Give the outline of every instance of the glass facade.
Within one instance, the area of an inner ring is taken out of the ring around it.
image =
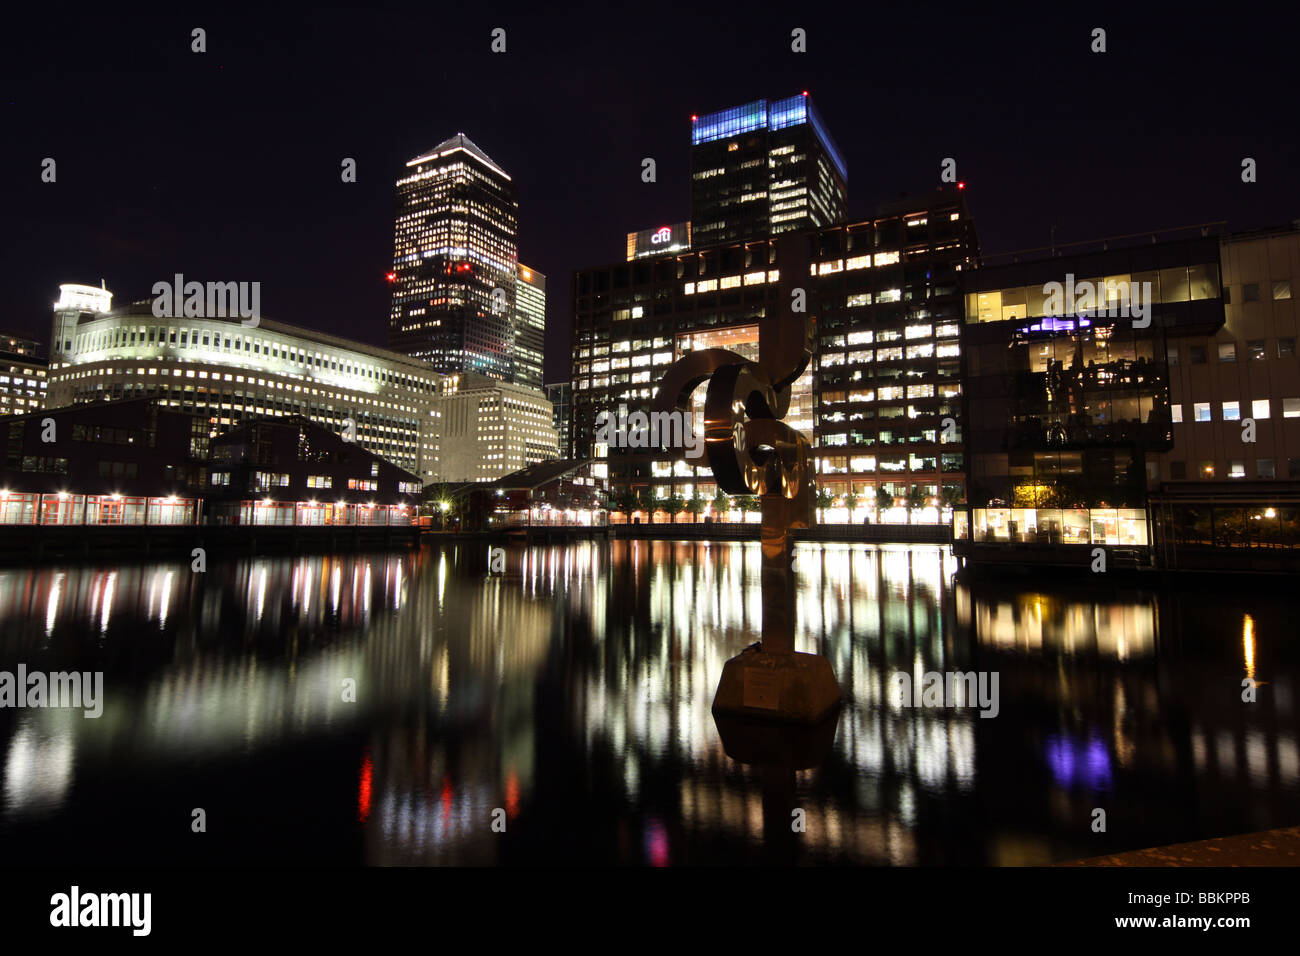
[[[964,458],[960,431],[943,425],[959,416],[960,384],[961,269],[976,254],[974,226],[961,194],[952,190],[872,220],[808,232],[799,238],[809,253],[799,275],[783,276],[776,264],[776,239],[726,245],[577,272],[573,332],[573,455],[608,461],[612,495],[647,488],[656,500],[715,496],[715,486],[708,466],[595,443],[597,414],[626,405],[630,412],[647,411],[663,371],[684,353],[704,348],[725,348],[750,358],[757,356],[759,322],[789,306],[791,288],[804,287],[816,330],[813,359],[794,385],[787,421],[811,439],[818,486],[835,500],[820,510],[822,521],[939,522],[964,495]],[[695,395],[697,431],[701,424],[701,393]]]
[[[973,544],[1148,546],[1147,485],[1158,455],[1172,447],[1174,423],[1184,411],[1170,402],[1170,359],[1186,336],[1211,333],[1223,323],[1217,238],[1207,236],[980,269],[965,276],[965,319],[961,331],[963,406],[970,486],[969,538]]]
[[[429,362],[443,373],[470,372],[513,381],[518,372],[531,376],[531,362],[527,354],[517,370],[513,357],[520,329],[529,330],[528,322],[519,322],[516,301],[517,269],[517,205],[512,178],[462,133],[407,162],[407,173],[396,183],[397,199],[389,347]],[[536,347],[530,330],[522,337],[526,352]]]
[[[762,100],[692,119],[692,239],[695,245],[764,238],[786,232],[843,222],[847,199],[847,167],[806,93],[777,101]]]

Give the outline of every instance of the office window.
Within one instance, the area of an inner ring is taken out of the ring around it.
[[[1194,409],[1195,421],[1200,422],[1212,421],[1211,408],[1210,403],[1206,402],[1194,403]]]
[[[1235,421],[1240,419],[1239,403],[1235,401],[1231,402],[1222,402],[1222,416],[1224,421]]]
[[[1212,479],[1215,475],[1215,467],[1213,461],[1202,461],[1198,468],[1198,475],[1204,479]]]
[[[1182,412],[1182,404],[1171,404],[1171,415],[1173,423],[1182,423],[1183,419]]]
[[[1178,350],[1176,346],[1169,346],[1167,350],[1167,365],[1174,366],[1178,365]]]
[[[1271,459],[1258,459],[1256,463],[1257,467],[1257,477],[1261,479],[1271,479],[1275,478],[1275,461]]]
[[[1254,302],[1259,301],[1259,283],[1248,283],[1243,285],[1243,300],[1246,302]]]
[[[1186,480],[1186,463],[1181,461],[1170,462],[1170,475],[1172,480]]]
[[[1229,464],[1229,478],[1245,478],[1245,464],[1243,460],[1232,460]]]
[[[1260,399],[1252,401],[1252,417],[1256,419],[1266,419],[1270,417],[1270,403],[1268,399]]]
[[[1236,357],[1235,346],[1235,342],[1218,343],[1218,357],[1220,362],[1234,362]]]
[[[1278,357],[1282,358],[1295,356],[1295,337],[1278,338],[1277,345]]]
[[[1300,458],[1288,458],[1288,477],[1292,479],[1300,478]]]
[[[1289,280],[1281,280],[1273,282],[1273,300],[1283,300],[1291,298],[1291,286]]]
[[[1189,345],[1190,361],[1191,364],[1206,364],[1206,348],[1203,346]]]
[[[1282,399],[1283,413],[1283,418],[1300,418],[1300,397],[1295,398],[1286,398]]]
[[[1247,353],[1249,360],[1264,360],[1266,357],[1266,344],[1265,340],[1252,340],[1247,342]]]

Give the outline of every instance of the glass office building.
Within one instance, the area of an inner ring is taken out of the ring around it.
[[[1148,564],[1151,538],[1147,512],[1147,486],[1159,478],[1157,455],[1172,448],[1173,432],[1168,360],[1186,341],[1213,335],[1224,323],[1217,236],[1155,241],[1148,236],[1097,242],[1098,249],[1064,250],[1053,257],[1044,250],[1024,261],[985,265],[965,275],[965,314],[962,332],[963,435],[969,458],[969,513],[959,515],[955,529],[959,552],[992,562],[1037,550],[1040,560],[1088,565],[1093,545],[1114,546],[1112,560]]]
[[[515,307],[515,327],[513,335],[513,374],[509,377],[513,383],[539,390],[543,385],[544,340],[546,319],[546,275],[519,263],[517,273]]]
[[[389,340],[390,348],[429,362],[436,370],[449,374],[469,372],[512,381],[516,376],[514,353],[519,323],[516,307],[518,208],[512,178],[469,138],[459,133],[406,163],[406,174],[396,182],[397,204]],[[531,331],[523,337],[524,359],[519,366],[525,375],[532,375],[528,351],[537,349]],[[540,370],[535,385],[540,387]]]
[[[580,271],[574,277],[572,453],[607,465],[612,494],[649,489],[655,499],[713,497],[716,488],[709,467],[634,448],[609,448],[597,443],[597,416],[603,411],[647,411],[664,370],[681,355],[696,349],[723,348],[756,359],[760,321],[788,313],[793,289],[804,288],[815,331],[815,352],[806,370],[795,380],[787,421],[812,441],[818,487],[835,499],[821,514],[824,521],[936,522],[963,490],[963,450],[958,438],[944,435],[942,419],[958,415],[962,270],[976,253],[974,226],[961,191],[952,189],[890,204],[869,220],[808,231],[798,236],[802,257],[798,273],[783,275],[777,264],[777,238],[732,243]],[[696,391],[697,432],[702,428],[702,392]]]
[[[761,238],[845,221],[847,197],[847,166],[807,93],[780,100],[761,100],[706,115],[692,117],[692,162],[691,239],[696,246]]]

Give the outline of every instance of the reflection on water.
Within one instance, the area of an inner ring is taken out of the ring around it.
[[[0,709],[1,834],[12,860],[99,861],[367,862],[375,864],[825,862],[897,865],[1036,863],[1283,825],[1300,821],[1300,765],[1294,708],[1295,626],[1283,598],[1264,594],[1092,590],[957,583],[952,555],[937,547],[800,546],[796,648],[829,658],[846,696],[832,750],[821,766],[795,774],[792,805],[804,810],[807,830],[791,840],[763,803],[771,778],[726,756],[709,708],[724,662],[758,637],[761,610],[759,546],[745,543],[615,542],[511,549],[505,574],[487,575],[484,548],[453,545],[418,553],[239,560],[192,574],[187,563],[0,571],[0,669],[105,671],[105,712],[97,721],[70,710]],[[998,671],[1001,709],[993,720],[972,709],[903,707],[891,700],[889,677],[895,672]],[[215,840],[187,843],[191,808],[205,807]],[[1258,703],[1241,702],[1243,677],[1261,680]],[[1108,833],[1091,833],[1093,808],[1108,809]]]

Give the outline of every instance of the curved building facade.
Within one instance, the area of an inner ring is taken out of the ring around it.
[[[68,296],[66,289],[55,309],[52,343],[60,346],[51,356],[47,408],[110,399],[150,397],[167,406],[208,416],[216,433],[224,433],[247,417],[299,415],[338,432],[352,435],[358,444],[427,481],[439,480],[439,410],[435,404],[447,380],[427,363],[396,352],[273,321],[245,327],[239,319],[154,316],[151,299],[103,312],[93,311],[95,303]]]

